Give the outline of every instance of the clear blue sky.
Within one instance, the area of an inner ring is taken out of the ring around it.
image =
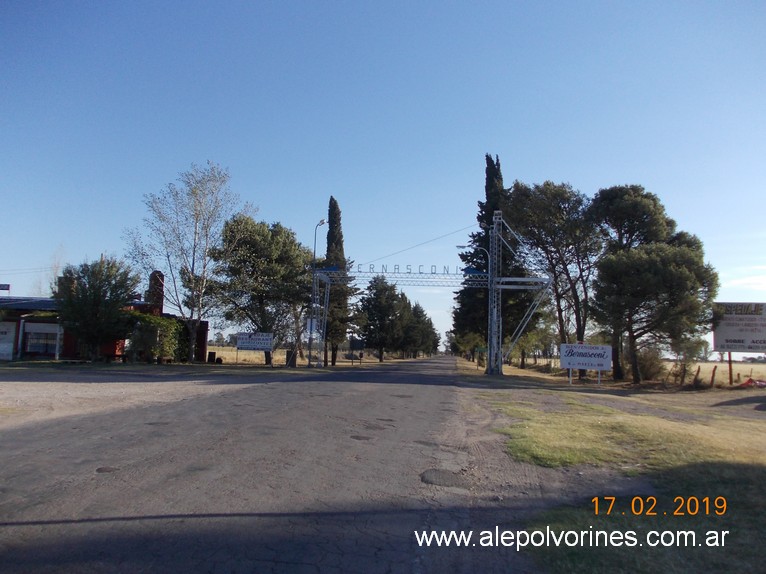
[[[229,169],[232,189],[259,208],[257,218],[290,226],[311,247],[315,224],[326,215],[331,194],[341,205],[346,254],[358,263],[458,265],[456,244],[465,243],[483,194],[485,153],[499,156],[507,186],[517,179],[527,183],[564,182],[589,195],[614,184],[639,184],[658,195],[681,229],[698,235],[721,279],[720,301],[766,301],[766,228],[763,217],[766,151],[766,2],[753,2],[335,1],[331,2],[51,1],[4,0],[0,5],[0,188],[3,236],[0,282],[12,284],[11,295],[46,295],[52,266],[124,253],[123,229],[141,225],[144,193],[158,191],[191,166],[211,160]],[[422,303],[442,333],[451,326],[451,291],[406,287],[409,297]],[[460,229],[457,233],[383,260],[378,259]],[[324,252],[324,233],[320,231],[317,252]]]

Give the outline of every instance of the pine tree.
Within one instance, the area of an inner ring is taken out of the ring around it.
[[[396,346],[400,335],[400,326],[397,320],[397,312],[401,303],[401,298],[395,286],[387,282],[384,276],[380,275],[373,278],[368,285],[365,292],[360,299],[359,310],[366,317],[361,331],[367,348],[377,349],[379,362],[383,362],[386,350],[390,350]]]
[[[612,330],[613,358],[616,379],[622,376],[619,351],[622,338],[626,334],[633,382],[638,384],[642,379],[639,361],[640,346],[648,341],[655,345],[673,346],[698,336],[709,328],[712,318],[712,305],[718,286],[718,277],[712,266],[705,264],[702,242],[695,236],[676,230],[676,223],[668,216],[658,197],[637,185],[611,187],[598,192],[591,205],[590,214],[602,231],[606,244],[606,251],[599,261],[592,302],[594,316],[603,325]]]
[[[278,223],[257,222],[249,215],[237,215],[224,225],[222,246],[213,253],[218,271],[218,280],[212,283],[211,290],[216,299],[217,307],[226,320],[255,332],[272,333],[276,347],[298,338],[299,334],[295,332],[295,314],[308,305],[311,286],[311,276],[309,271],[312,254],[309,249],[298,242],[294,232]],[[271,352],[266,352],[266,363],[271,365]]]

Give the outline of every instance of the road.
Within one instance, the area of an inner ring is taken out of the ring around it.
[[[492,457],[503,456],[500,436],[470,439],[472,419],[486,425],[487,412],[472,410],[471,387],[456,374],[454,360],[444,357],[426,361],[393,363],[354,369],[289,372],[260,376],[244,369],[188,382],[215,386],[214,392],[185,396],[173,401],[63,417],[0,430],[0,572],[323,572],[514,572],[535,571],[524,556],[506,548],[427,548],[417,545],[414,531],[520,527],[519,519],[500,506],[482,489],[481,478],[489,476],[483,464]],[[168,385],[167,373],[147,382]]]

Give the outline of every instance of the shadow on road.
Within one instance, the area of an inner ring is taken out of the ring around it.
[[[754,410],[761,411],[766,411],[766,396],[750,396],[718,402],[710,406],[715,407],[726,407],[748,405],[754,405]]]
[[[284,513],[180,514],[92,518],[0,523],[0,530],[24,536],[32,534],[35,544],[13,545],[3,548],[2,572],[185,572],[358,572],[363,574],[461,571],[460,565],[472,565],[484,572],[538,572],[526,556],[507,546],[482,547],[480,533],[520,529],[517,512],[499,512],[495,509],[439,508],[392,509],[388,507],[341,511]],[[466,545],[446,547],[419,545],[415,535],[432,530],[474,531]],[[470,523],[461,522],[459,517],[470,514]]]

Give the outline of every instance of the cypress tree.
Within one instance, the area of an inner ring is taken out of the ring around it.
[[[328,359],[328,344],[331,350],[331,365],[336,365],[339,345],[345,341],[350,314],[349,307],[349,299],[351,295],[351,288],[348,282],[348,272],[353,262],[346,259],[341,221],[341,211],[337,201],[332,195],[329,200],[328,215],[327,248],[325,264],[328,268],[335,268],[342,275],[338,280],[334,280],[331,286],[326,330],[325,347],[325,365],[329,364]]]
[[[510,189],[505,189],[499,157],[485,154],[485,186],[484,201],[478,201],[478,212],[476,217],[480,230],[470,234],[469,249],[459,254],[464,266],[484,273],[488,272],[488,262],[487,257],[490,245],[490,230],[493,224],[494,211],[500,211],[508,215],[513,191],[527,187],[516,180]],[[462,287],[455,297],[456,304],[453,314],[453,329],[456,336],[461,339],[466,338],[470,335],[477,335],[487,342],[488,304],[488,290],[471,287]],[[502,332],[504,337],[512,333],[531,300],[530,293],[515,291],[505,291],[502,297]],[[529,275],[513,254],[503,247],[499,276],[510,276],[518,277]],[[517,240],[506,235],[504,240],[518,251]],[[507,222],[510,218],[505,214],[504,218]]]

